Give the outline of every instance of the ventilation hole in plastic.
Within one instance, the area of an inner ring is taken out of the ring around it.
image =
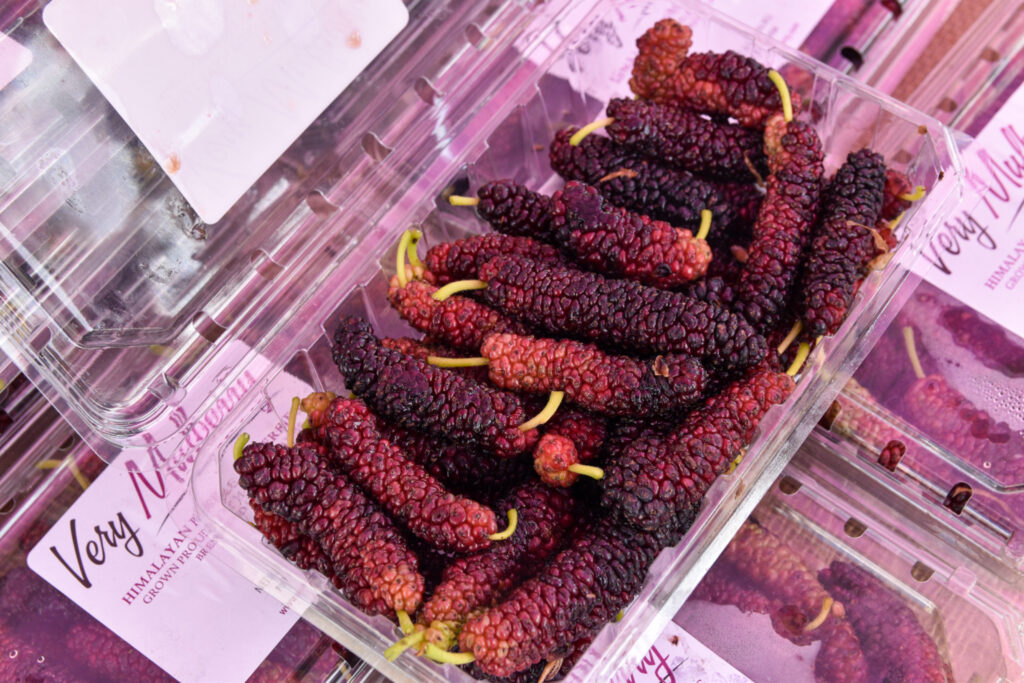
[[[389,147],[385,145],[375,133],[369,132],[362,137],[361,145],[365,153],[375,161],[380,162],[387,158],[393,150]]]
[[[851,46],[845,46],[840,49],[840,54],[851,63],[854,71],[858,70],[864,64],[864,59],[861,53],[855,48]]]
[[[6,515],[11,513],[14,509],[16,504],[14,498],[12,497],[3,504],[0,508],[0,515]]]
[[[903,9],[899,0],[881,0],[881,5],[890,11],[894,19],[898,19],[902,14]]]
[[[781,492],[787,495],[793,495],[801,488],[802,484],[798,481],[789,476],[783,476],[779,483],[779,488]]]
[[[911,568],[911,576],[917,581],[922,583],[927,581],[932,577],[934,570],[928,566],[917,560]]]
[[[78,437],[73,434],[66,438],[57,448],[57,451],[62,452],[66,452],[71,450],[78,442]]]
[[[278,276],[283,269],[283,267],[272,261],[268,255],[263,250],[255,250],[250,257],[250,261],[254,268],[260,276],[267,280],[271,280]]]
[[[433,105],[440,98],[440,94],[429,80],[421,76],[416,79],[414,85],[414,89],[417,94],[423,101],[429,105]]]
[[[217,323],[202,311],[200,311],[193,316],[192,323],[196,330],[203,338],[212,343],[216,342],[224,332],[225,328]]]
[[[320,191],[316,190],[307,194],[306,201],[307,205],[313,212],[317,216],[323,218],[330,216],[337,211],[338,207],[326,199]]]
[[[891,472],[895,471],[906,452],[906,446],[902,441],[893,439],[889,441],[879,454],[878,463],[883,467]]]
[[[938,104],[938,109],[945,112],[950,113],[956,111],[958,107],[958,103],[952,99],[948,97],[944,97]]]
[[[32,339],[30,345],[35,353],[41,353],[45,347],[49,344],[51,337],[49,329],[43,329]]]
[[[486,36],[479,27],[474,24],[467,25],[464,33],[467,40],[472,46],[478,49],[482,49],[486,40]]]
[[[996,62],[1001,58],[1001,54],[996,50],[991,47],[986,46],[980,54],[980,58],[985,61],[992,62]]]
[[[867,529],[867,526],[861,522],[851,517],[844,524],[844,531],[846,535],[852,538],[858,538],[864,534]]]
[[[819,425],[826,430],[831,430],[832,426],[841,413],[842,411],[842,405],[837,401],[833,401],[829,407],[822,416],[819,421]]]
[[[963,481],[952,486],[942,504],[956,514],[960,516],[973,494],[973,490],[971,486]]]

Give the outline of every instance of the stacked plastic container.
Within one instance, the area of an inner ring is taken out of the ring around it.
[[[960,199],[962,181],[955,139],[937,120],[861,86],[849,78],[695,3],[661,2],[524,5],[410,2],[408,27],[290,148],[221,222],[202,225],[154,161],[43,26],[35,2],[8,9],[1,26],[33,51],[36,60],[12,85],[0,91],[0,113],[15,124],[0,145],[0,242],[4,348],[24,359],[20,364],[103,459],[126,445],[180,442],[180,423],[166,418],[179,408],[188,420],[207,413],[228,386],[244,375],[254,389],[220,418],[192,474],[196,505],[227,547],[240,574],[291,604],[308,604],[311,621],[394,680],[465,680],[465,673],[408,656],[388,664],[380,654],[398,635],[388,620],[367,618],[345,602],[321,576],[296,570],[250,528],[251,514],[232,467],[232,443],[243,430],[257,440],[281,431],[291,397],[312,390],[345,390],[330,357],[329,337],[340,312],[369,318],[379,334],[409,334],[384,297],[399,234],[413,226],[424,231],[426,245],[484,230],[471,213],[442,201],[452,190],[506,176],[545,192],[557,187],[545,153],[556,130],[596,119],[610,95],[625,95],[634,39],[657,19],[669,15],[693,26],[697,50],[730,47],[780,69],[798,86],[824,142],[830,172],[853,150],[868,144],[930,192],[902,222],[901,244],[887,268],[868,277],[841,332],[818,343],[792,399],[769,413],[742,464],[712,488],[700,517],[683,542],[660,557],[643,592],[619,623],[609,625],[571,673],[572,680],[609,680],[622,663],[639,659],[754,509],[758,520],[785,542],[806,550],[805,562],[817,569],[837,558],[876,570],[904,595],[957,674],[1014,677],[1022,660],[1014,634],[1019,614],[994,597],[1013,589],[1002,564],[987,562],[983,549],[1015,557],[1011,514],[1001,516],[1004,545],[995,531],[966,548],[958,541],[909,557],[891,549],[905,529],[893,520],[920,519],[919,547],[945,528],[929,522],[907,491],[842,458],[803,456],[780,481],[790,492],[772,484],[895,312],[887,309],[933,229]],[[973,670],[966,663],[972,641],[956,640],[973,628],[992,637]],[[626,47],[619,51],[591,50],[585,39],[599,25]],[[838,402],[856,401],[885,419],[886,428],[912,431],[848,389]],[[1008,488],[976,465],[964,470],[976,488]],[[879,503],[869,510],[843,499],[845,481]],[[944,466],[968,467],[942,450],[936,435],[930,444]],[[870,442],[848,430],[832,451]],[[965,557],[986,569],[970,577],[957,570]],[[854,535],[845,527],[855,518],[870,532]]]

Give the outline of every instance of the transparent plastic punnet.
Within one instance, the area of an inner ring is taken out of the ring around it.
[[[884,153],[888,163],[930,190],[927,198],[913,206],[901,225],[901,243],[887,267],[868,276],[841,331],[817,344],[789,401],[768,412],[741,464],[711,487],[697,522],[679,545],[663,552],[651,569],[644,590],[618,623],[608,625],[570,673],[571,680],[609,681],[620,664],[640,658],[777,475],[858,362],[863,347],[939,217],[959,199],[961,184],[961,165],[950,133],[934,120],[860,86],[845,77],[698,4],[605,2],[596,4],[581,21],[545,44],[525,42],[495,96],[460,126],[431,131],[446,154],[414,182],[405,182],[400,165],[382,178],[377,199],[391,208],[349,254],[312,260],[292,282],[287,297],[270,305],[251,341],[252,352],[238,362],[236,372],[247,372],[258,360],[272,369],[253,371],[254,388],[208,437],[215,447],[197,459],[192,477],[197,506],[228,549],[237,571],[286,602],[310,606],[307,616],[388,676],[398,681],[467,680],[465,672],[407,655],[390,664],[380,654],[398,637],[394,626],[384,617],[368,618],[353,608],[320,576],[299,571],[260,539],[250,524],[250,510],[233,468],[232,446],[239,434],[246,431],[254,441],[282,440],[291,397],[313,390],[346,391],[330,356],[330,338],[339,314],[359,315],[371,322],[379,335],[407,336],[412,332],[386,304],[386,284],[395,271],[396,242],[404,229],[421,228],[426,246],[485,229],[470,209],[449,206],[444,197],[496,178],[513,178],[536,190],[551,191],[558,184],[547,162],[547,146],[557,130],[597,119],[609,96],[629,95],[627,83],[636,38],[660,17],[671,16],[693,27],[695,50],[732,48],[784,71],[808,104],[804,110],[824,139],[829,174],[853,151],[867,145]]]
[[[959,538],[952,538],[933,525],[930,512],[916,501],[896,497],[878,479],[847,461],[845,456],[810,441],[802,449],[673,620],[752,680],[801,683],[833,679],[837,666],[847,671],[853,666],[848,654],[860,650],[866,657],[867,681],[881,680],[884,667],[891,667],[885,680],[924,680],[922,662],[929,662],[930,670],[952,681],[1013,681],[1024,675],[1024,652],[1018,627],[1024,607],[1020,584],[993,562],[977,558]],[[893,628],[881,642],[866,643],[862,636],[883,627]],[[830,583],[829,574],[841,579]]]

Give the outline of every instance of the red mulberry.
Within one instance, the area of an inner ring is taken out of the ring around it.
[[[497,533],[497,520],[493,510],[469,499],[453,495],[420,466],[410,460],[393,444],[382,437],[376,418],[362,402],[354,399],[335,399],[324,422],[325,441],[330,444],[329,458],[415,535],[440,548],[460,552],[474,552],[490,545],[489,535]]]
[[[489,284],[482,293],[485,300],[495,307],[551,334],[589,341],[646,355],[681,353],[698,356],[710,364],[725,369],[749,366],[760,362],[767,354],[766,341],[738,316],[720,307],[691,299],[681,295],[623,280],[609,280],[595,274],[544,265],[517,257],[498,257],[487,263],[481,271],[481,278]]]
[[[67,646],[69,651],[77,652],[87,665],[102,681],[119,681],[125,683],[169,683],[175,680],[117,635],[98,622],[94,622],[77,625],[67,633]]]
[[[383,604],[389,610],[415,611],[420,604],[424,585],[416,556],[407,548],[401,532],[387,516],[353,483],[344,475],[333,472],[317,449],[302,446],[291,448],[269,444],[248,444],[234,466],[239,475],[239,485],[248,492],[252,499],[266,510],[298,524],[299,531],[315,539],[328,559],[342,591],[353,604],[371,614]]]
[[[506,334],[487,336],[480,353],[489,360],[488,368],[491,381],[506,389],[547,394],[554,390],[564,391],[568,399],[583,407],[597,412],[636,417],[677,412],[697,401],[705,388],[706,376],[703,366],[694,357],[683,355],[665,355],[642,361],[626,356],[615,356],[604,353],[594,345],[574,341],[537,338]]]
[[[690,46],[690,29],[670,19],[662,19],[637,40],[638,52],[629,86],[639,97],[657,102],[672,103],[701,112],[730,115],[745,127],[762,128],[770,116],[782,110],[780,93],[768,75],[769,70],[753,59],[733,52],[687,54]],[[795,113],[800,109],[800,98],[793,94],[792,107]]]
[[[754,236],[737,288],[738,305],[751,323],[760,331],[767,331],[777,326],[799,271],[801,257],[817,214],[823,170],[821,140],[810,126],[800,121],[785,122],[781,115],[768,122],[765,134],[765,145],[772,173],[767,182],[767,189],[754,230]]]
[[[411,280],[403,288],[396,278],[392,278],[388,292],[388,300],[400,315],[415,328],[453,348],[476,352],[488,334],[500,332],[527,333],[527,327],[470,298],[458,296],[449,297],[443,301],[437,301],[431,297],[437,291],[437,287],[422,280]],[[404,352],[391,342],[391,348]],[[408,353],[407,355],[419,357],[419,353]]]
[[[429,431],[456,441],[489,449],[500,455],[510,456],[532,449],[539,437],[536,430],[522,430],[518,427],[529,419],[521,400],[515,395],[495,389],[383,347],[366,321],[344,317],[335,331],[333,355],[348,388],[365,401],[377,414],[405,428]]]

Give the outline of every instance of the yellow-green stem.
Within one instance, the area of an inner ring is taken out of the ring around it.
[[[706,240],[706,239],[711,227],[712,213],[708,208],[701,211],[701,222],[698,231],[696,235],[696,239],[701,240]]]
[[[241,433],[236,439],[233,448],[233,460],[236,461],[242,457],[244,448],[251,437],[246,433]]]
[[[779,92],[782,103],[784,120],[788,122],[792,121],[793,117],[792,101],[788,87],[783,77],[778,72],[773,69],[768,71],[768,77],[777,88]]]
[[[602,479],[604,475],[603,469],[593,466],[576,463],[568,466],[568,471],[597,480]]]
[[[405,610],[396,610],[396,615],[401,632],[405,635],[409,635],[413,632],[414,628],[412,621],[408,614]]]
[[[564,391],[556,391],[551,392],[547,403],[543,409],[533,418],[518,426],[521,431],[528,431],[546,423],[555,414],[561,403],[564,397]]]
[[[513,508],[508,510],[507,514],[508,518],[508,525],[505,530],[489,535],[488,538],[493,541],[499,541],[508,539],[513,535],[517,527],[518,515],[517,511]]]
[[[451,195],[448,199],[449,203],[454,206],[475,206],[479,204],[479,198],[456,195]]]
[[[427,643],[425,650],[425,655],[431,660],[442,663],[447,663],[455,665],[462,665],[472,663],[475,659],[472,653],[467,653],[461,652],[455,653],[445,651],[431,643]]]
[[[903,201],[916,201],[921,199],[925,196],[926,188],[921,185],[917,185],[914,192],[909,194],[905,193],[896,196]]]
[[[925,375],[916,347],[913,327],[905,326],[902,330],[906,350],[914,371],[916,379],[924,379]]]
[[[479,290],[487,288],[487,282],[480,280],[457,280],[449,283],[438,289],[432,294],[432,298],[438,301],[443,301],[453,295],[465,291]]]
[[[427,363],[438,367],[447,368],[474,367],[487,366],[489,363],[489,359],[482,357],[453,358],[440,356],[428,355],[427,359]]]
[[[417,249],[419,241],[421,240],[423,235],[421,230],[413,229],[410,232],[410,238],[407,249],[407,253],[409,262],[415,269],[423,269],[424,265],[418,256]]]
[[[802,322],[798,320],[793,326],[790,331],[777,348],[777,351],[781,356],[791,344],[799,335],[802,329]]]
[[[810,346],[808,342],[802,342],[799,346],[797,353],[790,367],[785,372],[793,378],[800,370],[810,353]]]
[[[421,630],[405,636],[384,651],[385,658],[389,661],[394,661],[406,650],[421,642],[425,637],[425,631]]]
[[[294,447],[295,429],[300,403],[300,398],[296,396],[292,398],[289,414],[287,429],[287,437],[286,444],[289,448]]]
[[[815,619],[805,625],[804,630],[806,633],[814,630],[821,626],[826,620],[830,612],[834,601],[832,597],[828,596],[823,601],[822,607]]]
[[[571,146],[578,146],[584,138],[597,129],[605,127],[613,123],[615,119],[612,117],[607,117],[590,123],[580,129],[570,137],[569,142]]]
[[[409,250],[409,246],[412,239],[412,230],[405,230],[400,238],[396,254],[396,273],[400,287],[403,288],[408,284],[408,275],[406,271],[406,256]]]

